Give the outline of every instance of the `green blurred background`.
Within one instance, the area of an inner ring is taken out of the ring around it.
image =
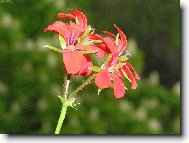
[[[83,91],[78,94],[77,102],[82,103],[77,106],[77,110],[69,108],[67,114],[61,133],[66,134],[180,134],[181,131],[180,126],[180,5],[179,0],[84,0],[45,0],[19,1],[15,0],[9,1],[0,1],[0,132],[14,134],[53,134],[59,117],[61,107],[61,103],[56,95],[61,91],[64,78],[64,69],[62,61],[62,55],[41,46],[48,44],[54,46],[58,46],[58,36],[50,32],[42,32],[46,27],[58,18],[56,17],[58,12],[69,12],[67,8],[72,8],[80,10],[84,12],[88,19],[88,23],[95,28],[96,33],[101,33],[102,30],[107,30],[115,33],[116,31],[112,24],[117,24],[126,33],[129,45],[128,48],[131,52],[132,56],[130,60],[141,76],[137,90],[131,90],[127,81],[125,83],[129,89],[123,99],[115,100],[112,89],[103,90],[98,97],[97,92],[97,87],[93,84],[86,87]],[[84,78],[74,79],[71,88],[73,89],[84,81]]]

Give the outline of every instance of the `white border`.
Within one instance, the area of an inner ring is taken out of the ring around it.
[[[183,66],[182,81],[183,97],[183,101],[184,107],[182,104],[182,110],[184,111],[182,115],[183,121],[182,119],[183,128],[183,132],[184,136],[175,136],[177,137],[171,136],[170,137],[160,136],[153,137],[147,136],[140,137],[132,136],[128,136],[122,137],[124,136],[110,137],[111,136],[103,137],[92,136],[84,137],[76,137],[72,136],[62,137],[61,136],[57,137],[44,136],[26,137],[13,137],[9,138],[8,136],[4,135],[0,135],[0,143],[55,143],[53,142],[60,143],[66,142],[87,143],[89,142],[94,143],[98,142],[109,143],[114,143],[116,142],[123,143],[127,142],[132,143],[162,143],[189,143],[189,95],[186,93],[189,93],[189,87],[187,87],[189,84],[189,48],[189,18],[189,0],[181,0],[181,6],[183,9],[184,15],[183,24],[182,39],[183,37],[182,58],[183,62],[182,68]]]
[[[189,56],[188,58],[189,52],[189,33],[189,1],[187,0],[181,0],[181,6],[183,9],[183,18],[184,18],[182,22],[183,22],[182,40],[183,40],[182,58],[183,64],[182,62],[183,71],[182,80],[183,98],[183,102],[184,106],[182,105],[183,106],[182,111],[183,109],[183,119],[184,137],[185,143],[189,143],[189,109],[189,94],[188,96],[189,90],[188,86],[189,84]]]

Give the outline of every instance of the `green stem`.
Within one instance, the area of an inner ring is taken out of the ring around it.
[[[62,105],[62,109],[61,112],[57,125],[56,129],[55,134],[59,134],[62,126],[63,122],[64,121],[67,110],[67,107],[71,105],[67,104],[65,104],[65,101]],[[70,97],[74,96],[87,85],[96,77],[96,74],[91,75],[83,84],[82,84],[75,90],[70,94],[68,99],[70,99]],[[68,101],[67,98],[67,97],[69,93],[69,87],[71,75],[69,73],[65,78],[64,88],[62,89],[64,89],[63,94],[64,92],[64,97],[60,97],[63,98],[63,100]]]
[[[87,85],[90,83],[91,83],[91,82],[96,76],[96,74],[91,75],[84,83],[83,83],[79,86],[72,92],[70,93],[70,97],[74,96]]]
[[[61,114],[60,115],[56,129],[55,134],[59,134],[64,120],[65,118],[66,113],[67,109],[68,106],[65,104],[63,104],[62,107]]]
[[[65,102],[63,103],[62,101],[62,108],[61,112],[57,125],[56,129],[55,134],[59,134],[60,132],[60,130],[62,126],[63,122],[65,118],[66,113],[68,105],[69,104],[65,104]],[[64,97],[60,97],[62,98],[61,101],[62,99],[67,100],[67,97],[69,93],[69,88],[71,76],[71,74],[67,74],[65,77],[64,81],[64,85],[63,90]]]

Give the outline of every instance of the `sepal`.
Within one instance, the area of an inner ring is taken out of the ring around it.
[[[93,51],[89,50],[85,51],[81,51],[82,54],[93,54],[99,52],[97,50]]]
[[[97,66],[94,66],[90,67],[91,70],[95,72],[98,72],[102,70],[102,68]]]
[[[76,104],[74,103],[76,98],[75,97],[71,97],[66,99],[60,96],[58,96],[60,99],[63,105],[64,105],[68,107],[69,106],[77,110],[76,108],[75,108],[77,104],[81,104],[79,103]]]
[[[64,50],[66,47],[66,42],[64,38],[60,35],[59,36],[59,41],[62,49]]]
[[[119,62],[124,62],[128,60],[129,59],[125,56],[120,56],[119,58]]]
[[[46,47],[60,53],[62,53],[62,50],[53,46],[47,45],[46,45],[42,47]]]

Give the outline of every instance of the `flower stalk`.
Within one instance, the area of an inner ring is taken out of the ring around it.
[[[62,107],[61,112],[57,125],[55,132],[55,134],[59,134],[64,120],[66,115],[68,105],[69,106],[71,105],[67,104],[65,103],[67,103],[67,99],[69,92],[69,88],[71,76],[71,74],[66,74],[65,78],[64,76],[64,81],[63,92],[64,96],[60,96],[59,98],[61,99],[62,103]]]
[[[63,87],[64,100],[65,98],[66,100],[69,92],[69,87],[71,80],[70,82],[71,76],[71,74],[66,74],[64,81],[65,81]]]
[[[57,125],[55,132],[55,134],[59,134],[64,120],[66,115],[68,105],[64,104],[62,104],[62,108],[61,112]]]
[[[60,96],[59,98],[61,99],[62,103],[62,107],[61,112],[57,125],[55,132],[55,134],[59,134],[63,123],[66,115],[68,106],[70,106],[74,108],[74,106],[77,104],[74,104],[75,99],[74,96],[87,85],[95,78],[96,74],[91,75],[84,83],[77,87],[74,91],[70,93],[70,96],[69,93],[69,88],[71,76],[71,74],[67,74],[65,77],[65,81],[63,89],[64,96]]]
[[[93,79],[95,79],[96,75],[97,74],[94,74],[92,75],[84,82],[79,86],[72,92],[71,91],[70,97],[73,97],[74,96],[87,85],[90,84]]]

